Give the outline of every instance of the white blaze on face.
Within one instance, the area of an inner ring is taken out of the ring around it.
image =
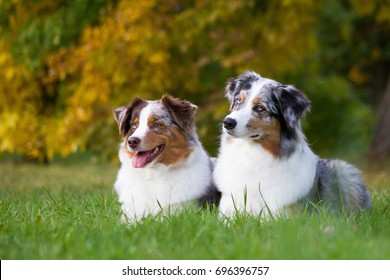
[[[136,137],[142,140],[145,136],[147,133],[149,129],[148,123],[148,119],[150,115],[152,112],[154,106],[154,102],[148,101],[148,105],[143,108],[140,113],[139,117],[139,121],[137,129],[135,130],[133,134],[128,137]]]
[[[129,151],[135,153],[132,159],[132,164],[134,168],[141,168],[152,162],[163,152],[164,148],[163,143],[152,146],[150,144],[155,136],[151,133],[150,124],[150,119],[161,109],[161,105],[154,101],[148,101],[148,104],[140,111],[137,122],[138,126],[134,131],[127,139],[135,138],[139,138],[140,142],[135,148],[128,146]]]
[[[249,134],[247,125],[252,117],[253,105],[253,100],[261,94],[262,87],[266,84],[271,80],[265,79],[261,79],[263,80],[254,82],[249,90],[245,91],[246,93],[244,104],[236,110],[233,110],[230,114],[225,117],[230,118],[236,120],[237,124],[233,131],[234,135],[238,137],[242,137],[251,136]]]
[[[252,110],[251,106],[248,106],[248,103],[250,103],[250,101],[246,101],[248,102],[242,107],[238,110],[233,110],[230,114],[226,116],[226,118],[230,118],[235,120],[237,123],[236,127],[234,129],[234,134],[238,137],[243,137],[247,135],[247,125],[251,116],[251,110]]]

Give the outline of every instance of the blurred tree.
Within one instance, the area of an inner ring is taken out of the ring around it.
[[[170,18],[165,13],[165,6],[172,4],[166,1],[164,5],[155,6],[155,1],[123,1],[119,3],[117,8],[110,11],[108,16],[104,18],[99,26],[86,28],[77,47],[63,48],[49,58],[51,72],[47,78],[52,83],[60,82],[63,94],[67,99],[63,114],[64,123],[63,127],[64,143],[73,142],[76,147],[87,146],[104,155],[116,153],[117,140],[114,136],[114,124],[112,116],[112,111],[115,107],[129,102],[132,97],[136,95],[146,98],[159,98],[169,86],[172,68],[168,67],[170,58],[166,26]]]
[[[227,79],[249,69],[285,83],[292,83],[304,89],[312,100],[315,111],[305,124],[318,148],[329,149],[328,139],[354,139],[366,134],[371,123],[370,112],[355,93],[348,78],[354,81],[371,76],[363,60],[357,61],[358,55],[347,57],[356,44],[355,37],[362,31],[353,19],[366,16],[367,4],[361,6],[358,0],[343,0],[339,7],[336,0],[303,0],[299,1],[281,0],[216,1],[200,0],[89,1],[85,0],[65,1],[36,0],[29,2],[13,0],[0,2],[0,66],[6,75],[0,78],[0,97],[5,97],[6,103],[0,105],[0,133],[0,151],[14,151],[45,160],[50,160],[54,154],[66,155],[79,149],[92,149],[104,156],[116,152],[117,140],[113,136],[115,123],[112,118],[112,109],[128,102],[135,96],[151,99],[159,99],[164,92],[187,99],[199,105],[198,124],[200,137],[208,150],[214,155],[217,147],[220,123],[229,108],[224,96],[224,85]],[[375,51],[375,44],[369,45],[368,54],[372,50],[373,61],[385,58],[385,50]],[[324,125],[329,115],[328,107],[337,108],[340,112],[332,117],[332,129]],[[352,122],[359,122],[360,128],[348,130]],[[341,14],[334,12],[334,8],[340,9]],[[388,32],[384,27],[380,34]]]
[[[95,142],[96,137],[85,137],[94,140],[87,143],[89,147],[101,147],[101,152],[113,149],[111,139],[113,121],[109,112],[112,108],[128,102],[136,95],[145,98],[157,99],[167,92],[181,98],[188,99],[200,106],[198,120],[199,134],[208,150],[214,153],[217,147],[220,122],[229,107],[223,97],[224,85],[227,78],[248,69],[264,69],[266,75],[280,75],[287,70],[293,71],[295,65],[301,63],[305,55],[313,51],[314,45],[313,36],[306,36],[315,20],[316,1],[308,0],[293,4],[289,1],[182,1],[176,0],[164,1],[148,0],[143,2],[129,1],[120,1],[116,9],[103,20],[99,26],[85,29],[79,46],[60,50],[50,58],[51,81],[60,81],[74,92],[72,100],[77,99],[78,106],[68,106],[65,111],[65,118],[72,127],[75,122],[82,127],[88,127],[91,135],[98,130],[105,143]],[[80,108],[87,113],[84,123],[80,124],[78,114]],[[96,108],[100,108],[102,118],[98,119],[92,112],[96,112]],[[81,100],[88,98],[96,100],[97,104]],[[96,99],[103,96],[112,103]],[[103,144],[109,145],[108,150]]]
[[[378,120],[375,129],[372,143],[371,144],[371,155],[374,159],[390,157],[390,109],[389,111],[390,105],[390,73],[387,79],[387,84],[379,107],[377,117],[378,115]]]
[[[62,103],[58,82],[48,82],[47,77],[50,71],[47,59],[51,52],[77,41],[79,35],[86,26],[97,23],[99,17],[105,13],[106,0],[89,1],[83,0],[68,1],[55,0],[57,1],[46,0],[24,1],[0,1],[0,67],[5,75],[0,78],[0,98],[5,101],[0,104],[0,122],[2,126],[0,130],[0,151],[19,152],[31,158],[36,158],[46,163],[56,153],[66,154],[76,150],[77,146],[72,143],[63,146],[60,140],[58,132],[61,128],[61,110],[66,104]]]
[[[375,158],[379,155],[390,156],[390,115],[387,110],[390,106],[390,90],[387,86],[390,82],[390,43],[389,39],[390,31],[390,1],[386,0],[367,1],[361,0],[329,0],[324,2],[319,14],[319,24],[318,33],[319,44],[323,47],[319,48],[319,58],[321,62],[320,73],[324,75],[335,75],[348,78],[354,86],[355,91],[360,92],[361,97],[378,112],[376,128],[373,134],[370,152]]]
[[[7,51],[7,47],[3,40],[0,40],[0,67],[2,75],[0,75],[0,140],[0,151],[19,151],[31,157],[35,158],[39,157],[42,144],[41,141],[44,137],[41,132],[41,127],[45,124],[39,123],[36,116],[40,108],[36,108],[36,101],[39,97],[39,88],[31,73],[22,65],[18,65],[14,60],[12,55]]]

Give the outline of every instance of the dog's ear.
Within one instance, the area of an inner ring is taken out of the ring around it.
[[[171,97],[170,95],[164,95],[161,100],[163,104],[167,109],[173,120],[178,126],[184,130],[192,130],[194,127],[194,116],[197,110],[197,106],[187,101],[186,101]]]
[[[260,79],[261,77],[260,75],[256,73],[251,71],[248,71],[243,74],[233,78],[228,79],[225,89],[226,91],[226,95],[224,95],[228,98],[230,105],[230,109],[232,109],[234,105],[234,101],[236,96],[243,90],[248,90],[252,87],[252,83],[255,81]]]
[[[299,121],[305,112],[309,110],[310,102],[309,100],[303,92],[290,85],[282,85],[284,86],[279,86],[275,88],[274,92],[277,99],[278,106],[280,110],[280,112],[289,128],[293,129]]]
[[[239,81],[237,77],[233,78],[228,79],[227,83],[225,88],[226,92],[225,96],[228,98],[230,106],[230,109],[232,109],[234,105],[234,100],[239,91]]]
[[[141,106],[146,106],[146,101],[143,99],[139,98],[135,98],[132,102],[127,105],[119,107],[113,111],[114,117],[118,125],[119,131],[122,136],[125,136],[130,129],[132,116],[135,109]]]

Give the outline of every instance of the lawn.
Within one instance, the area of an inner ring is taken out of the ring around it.
[[[56,162],[47,167],[33,164],[15,164],[8,162],[0,162],[0,259],[390,259],[390,174],[384,169],[364,172],[372,195],[373,209],[368,215],[364,213],[353,217],[335,216],[324,213],[313,215],[300,215],[275,220],[263,221],[250,217],[239,218],[227,226],[218,220],[217,213],[191,207],[187,208],[179,214],[161,219],[147,219],[136,226],[120,225],[119,220],[119,206],[112,188],[117,167],[109,164],[95,164],[89,160]]]

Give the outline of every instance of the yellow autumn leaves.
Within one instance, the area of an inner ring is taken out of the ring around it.
[[[15,152],[44,161],[50,161],[56,154],[65,156],[76,151],[91,148],[100,151],[108,150],[115,154],[118,140],[112,114],[113,109],[128,102],[136,95],[148,99],[156,99],[167,93],[190,100],[200,106],[198,114],[199,133],[207,148],[216,149],[219,123],[228,108],[223,96],[226,79],[248,69],[277,78],[290,75],[305,68],[320,47],[315,35],[315,30],[318,24],[318,13],[324,3],[312,0],[296,1],[210,1],[206,0],[188,1],[173,0],[113,1],[109,0],[89,1],[76,0],[68,2],[49,0],[42,0],[32,4],[22,1],[0,2],[4,26],[0,27],[0,152]],[[350,73],[352,79],[363,79],[360,67],[356,66]],[[361,8],[363,13],[370,11],[371,6]]]

